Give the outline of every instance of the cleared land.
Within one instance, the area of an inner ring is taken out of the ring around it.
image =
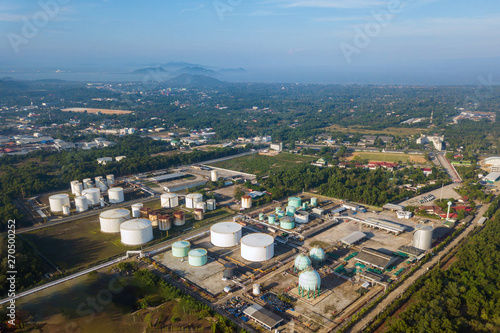
[[[95,113],[110,114],[114,114],[118,115],[123,114],[129,114],[133,112],[134,111],[120,110],[103,109],[89,108],[69,108],[65,109],[61,109],[61,111],[66,112],[80,112]]]
[[[400,162],[398,161],[406,162],[410,161],[414,163],[423,164],[429,163],[428,162],[423,155],[409,154],[383,153],[377,153],[359,152],[355,152],[346,158],[349,160],[353,160],[356,156],[361,156],[361,159],[366,159],[370,161],[385,162]]]
[[[308,163],[317,159],[314,157],[285,153],[280,153],[279,155],[273,156],[255,155],[255,154],[211,164],[216,167],[254,174],[259,175],[265,175],[272,169],[278,169],[282,170],[291,168],[302,163]]]
[[[403,128],[391,127],[381,130],[374,130],[368,129],[358,126],[351,126],[345,127],[338,125],[332,125],[323,129],[325,130],[342,132],[343,133],[350,133],[355,132],[363,134],[395,135],[409,135],[420,134],[427,129],[421,128]]]

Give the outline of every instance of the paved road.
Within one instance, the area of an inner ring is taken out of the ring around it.
[[[456,171],[455,169],[446,158],[443,153],[436,154],[436,155],[440,163],[446,170],[452,179],[453,182],[461,183],[462,181],[461,177],[459,175]]]
[[[370,322],[389,305],[398,298],[412,285],[420,278],[424,275],[433,267],[452,249],[463,239],[467,237],[477,225],[477,221],[481,218],[486,211],[489,205],[485,205],[480,208],[478,213],[475,218],[463,232],[428,262],[423,265],[416,271],[402,284],[395,289],[383,300],[362,319],[346,332],[361,332],[365,327]]]

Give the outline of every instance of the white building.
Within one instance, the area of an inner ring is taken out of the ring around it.
[[[272,144],[270,145],[270,149],[273,150],[280,151],[280,153],[283,149],[283,144],[281,143],[277,143],[279,144]]]

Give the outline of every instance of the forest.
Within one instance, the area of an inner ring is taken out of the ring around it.
[[[409,307],[396,317],[389,321],[390,325],[386,331],[390,333],[437,332],[500,332],[500,277],[498,273],[500,266],[500,213],[498,210],[488,222],[484,229],[470,238],[466,244],[460,248],[457,255],[458,259],[449,269],[434,269],[425,280],[421,289],[413,295]],[[498,209],[498,198],[490,208]]]

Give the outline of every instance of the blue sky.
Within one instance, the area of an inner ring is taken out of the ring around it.
[[[406,1],[354,0],[188,0],[184,1],[164,0],[106,0],[102,1],[54,0],[10,0],[0,2],[0,31],[3,36],[0,43],[0,68],[59,66],[101,66],[118,67],[132,62],[147,63],[174,61],[185,61],[223,67],[270,68],[286,71],[292,68],[315,71],[324,68],[334,71],[355,72],[389,70],[418,71],[422,65],[437,71],[469,71],[478,75],[487,73],[489,67],[500,63],[500,2],[496,0],[410,0]],[[49,11],[41,7],[52,4]],[[30,23],[36,30],[29,30]]]

